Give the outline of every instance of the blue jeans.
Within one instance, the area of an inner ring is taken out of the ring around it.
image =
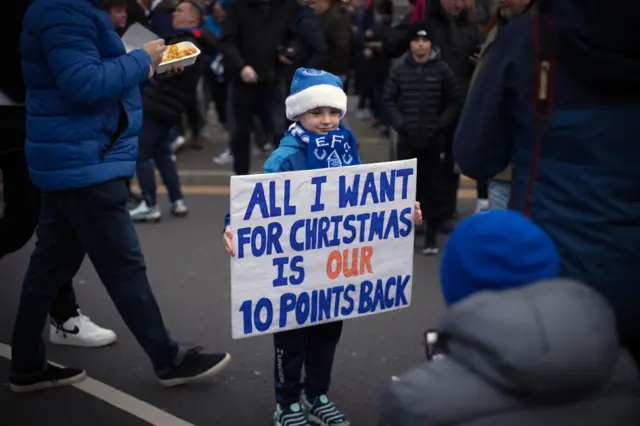
[[[87,254],[122,318],[150,358],[155,369],[169,367],[182,354],[177,344],[170,338],[146,275],[146,268],[138,237],[127,209],[128,193],[124,180],[115,180],[91,187],[59,192],[43,193],[37,241],[23,284],[12,340],[13,349],[12,370],[13,374],[29,374],[41,372],[45,366],[46,356],[42,335],[46,320],[53,301],[59,288],[73,278]]]
[[[138,159],[136,172],[143,198],[148,206],[155,206],[157,202],[157,191],[154,170],[154,164],[158,169],[164,184],[168,190],[170,201],[174,202],[183,198],[178,173],[170,152],[168,136],[172,130],[172,125],[163,122],[157,118],[145,115],[143,127],[139,139]]]
[[[490,207],[492,210],[496,210],[507,209],[509,204],[511,187],[511,183],[503,181],[491,180],[489,183],[489,193]]]

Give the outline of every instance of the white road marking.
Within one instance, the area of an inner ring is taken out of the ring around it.
[[[193,424],[176,417],[150,404],[87,376],[86,379],[72,386],[84,392],[134,416],[154,426],[194,426]],[[0,356],[11,361],[11,347],[5,344],[0,343]]]

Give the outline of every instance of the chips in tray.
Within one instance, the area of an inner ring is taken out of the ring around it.
[[[189,47],[181,46],[177,44],[167,46],[169,47],[164,53],[161,63],[173,60],[179,59],[196,54],[197,50],[193,47]]]

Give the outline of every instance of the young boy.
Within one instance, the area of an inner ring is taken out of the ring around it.
[[[424,22],[419,22],[412,27],[413,37],[410,45],[411,55],[407,55],[401,64],[392,70],[386,85],[383,97],[391,126],[398,132],[398,159],[417,158],[417,200],[426,207],[426,236],[423,254],[434,255],[438,253],[436,238],[438,230],[445,219],[446,199],[446,187],[443,179],[446,162],[446,135],[452,133],[462,106],[462,98],[458,84],[452,71],[446,63],[440,60],[439,50],[431,45]]]
[[[340,78],[327,72],[313,69],[298,68],[291,85],[291,94],[286,100],[286,114],[288,119],[295,121],[283,138],[278,149],[274,151],[264,165],[264,172],[269,173],[349,166],[360,164],[355,137],[351,132],[339,127],[340,120],[346,114],[347,100]],[[342,332],[342,322],[338,321],[274,334],[275,363],[274,370],[276,398],[277,405],[274,415],[274,426],[308,426],[310,421],[320,426],[348,426],[349,422],[327,397],[335,351]],[[317,142],[318,136],[330,134],[342,134],[344,143],[331,148]],[[232,239],[232,233],[227,214],[224,238],[225,247],[231,255],[235,255]],[[416,204],[416,222],[421,223],[421,211]],[[300,383],[303,364],[306,376],[304,384]]]

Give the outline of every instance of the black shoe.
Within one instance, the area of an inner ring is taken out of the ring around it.
[[[35,391],[44,389],[71,385],[80,382],[86,378],[86,372],[81,369],[60,367],[47,363],[46,369],[42,373],[26,374],[11,374],[10,381],[10,389],[14,392],[21,393]]]
[[[156,373],[160,382],[163,386],[170,387],[189,383],[207,377],[215,375],[224,369],[230,361],[231,357],[228,353],[218,354],[211,354],[201,353],[202,347],[196,347],[187,351],[181,363],[176,367],[170,367],[157,371]]]

